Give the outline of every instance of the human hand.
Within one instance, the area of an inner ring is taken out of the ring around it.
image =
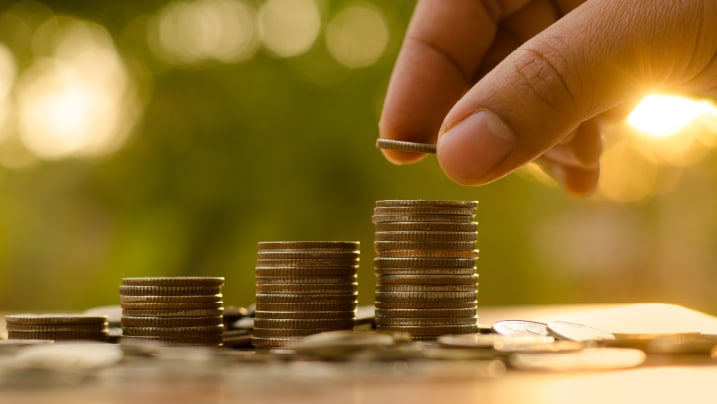
[[[597,187],[601,146],[599,121],[608,117],[607,111],[623,109],[650,90],[686,93],[693,96],[714,97],[717,93],[717,4],[714,0],[672,1],[636,0],[482,0],[419,0],[392,75],[379,126],[381,138],[437,144],[437,160],[448,177],[461,184],[481,185],[502,177],[528,162],[538,161],[573,195],[588,195]],[[403,164],[418,161],[423,154],[384,150],[385,156],[394,163]]]

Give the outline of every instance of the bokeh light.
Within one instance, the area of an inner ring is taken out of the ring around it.
[[[321,17],[315,0],[266,0],[262,5],[259,11],[259,32],[262,43],[269,51],[280,57],[290,57],[299,55],[307,51],[312,47],[318,36],[321,28]]]
[[[39,157],[53,159],[72,155],[85,156],[99,156],[113,151],[122,144],[138,117],[139,111],[132,81],[106,30],[98,25],[68,17],[53,17],[37,30],[34,40],[38,50],[46,57],[36,59],[21,75],[17,88],[19,136],[24,146]]]
[[[168,62],[178,64],[189,64],[209,60],[232,63],[251,58],[258,46],[254,8],[245,3],[237,0],[197,0],[192,2],[178,1],[170,2],[154,16],[148,33],[151,47],[158,56]]]
[[[327,48],[334,58],[342,64],[350,68],[360,68],[372,65],[381,57],[385,50],[389,39],[389,32],[387,24],[380,9],[370,3],[360,2],[347,7],[342,10],[330,20],[326,28],[325,33]]]

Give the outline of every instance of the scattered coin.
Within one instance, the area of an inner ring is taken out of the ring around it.
[[[549,321],[546,326],[548,333],[556,338],[561,340],[580,341],[588,341],[609,340],[616,339],[613,334],[595,328],[580,324],[562,321]]]
[[[532,336],[548,336],[549,334],[546,324],[532,321],[518,320],[503,320],[493,324],[492,329],[498,334],[510,336],[519,336],[523,335]]]
[[[644,363],[646,358],[645,353],[637,349],[619,348],[587,348],[576,352],[550,353],[541,353],[513,354],[509,356],[509,361],[512,366],[519,369],[529,370],[565,372],[570,371],[589,371],[622,369],[636,367]]]
[[[376,147],[380,149],[393,150],[409,152],[416,152],[421,153],[436,154],[436,148],[435,144],[431,144],[419,143],[386,139],[379,138],[376,142]]]
[[[555,341],[553,337],[549,336],[508,336],[497,334],[463,334],[459,335],[443,335],[437,338],[437,342],[440,346],[451,348],[466,348],[489,349],[495,349],[496,345],[501,346],[509,345],[514,346],[525,345],[550,344]]]

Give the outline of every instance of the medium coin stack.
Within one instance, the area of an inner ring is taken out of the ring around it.
[[[376,232],[374,245],[376,254],[374,266],[377,279],[375,299],[376,326],[378,331],[399,331],[411,333],[413,340],[432,340],[441,335],[450,334],[464,334],[477,332],[477,296],[478,276],[476,272],[477,249],[477,224],[474,219],[477,208],[477,201],[429,200],[384,200],[376,202],[373,218]]]
[[[122,327],[122,338],[156,340],[171,344],[217,346],[222,345],[223,315],[222,289],[224,282],[224,277],[143,277],[141,278],[124,278],[119,288],[122,311],[121,323]]]
[[[8,335],[8,339],[59,340],[82,340],[105,341],[108,336],[108,321],[107,316],[97,315],[71,314],[17,314],[5,316]]]
[[[353,329],[357,306],[357,271],[359,263],[359,242],[339,241],[258,242],[258,256],[256,270],[256,307],[252,343],[258,349],[274,349],[284,347],[287,343],[305,336],[325,331]]]

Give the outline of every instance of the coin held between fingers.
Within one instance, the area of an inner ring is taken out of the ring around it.
[[[408,152],[414,152],[423,153],[436,154],[436,144],[421,143],[402,141],[386,139],[377,139],[376,143],[376,147],[380,149],[401,151]]]

